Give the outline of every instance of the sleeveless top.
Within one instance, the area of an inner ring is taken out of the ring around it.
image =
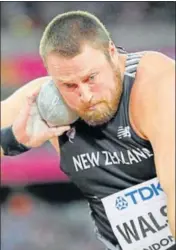
[[[123,91],[117,112],[113,118],[107,124],[93,128],[80,119],[73,124],[70,132],[59,137],[60,148],[61,152],[61,168],[70,178],[82,192],[85,197],[88,201],[91,212],[91,215],[94,221],[97,233],[101,235],[114,245],[118,244],[106,215],[101,199],[112,194],[156,177],[156,173],[154,163],[154,159],[151,144],[147,141],[141,138],[136,134],[131,126],[129,119],[129,102],[131,90],[134,82],[137,66],[143,54],[139,52],[137,53],[131,53],[127,54],[126,66],[123,83]]]

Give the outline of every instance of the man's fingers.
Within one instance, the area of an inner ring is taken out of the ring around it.
[[[51,139],[53,137],[61,136],[62,134],[70,129],[70,126],[64,126],[60,127],[56,127],[48,128],[48,130],[49,131],[45,132],[44,137],[46,138],[47,136],[47,139]]]
[[[33,101],[30,97],[27,97],[27,98],[26,102],[24,106],[21,110],[20,113],[22,120],[28,121],[27,120],[30,114],[30,112],[34,102]]]
[[[24,107],[21,111],[21,114],[24,115],[23,120],[26,120],[26,123],[28,118],[33,105],[35,102],[38,95],[40,91],[40,88],[42,87],[36,87],[34,91],[27,96],[26,97],[26,103]]]
[[[70,129],[70,126],[64,126],[60,127],[50,128],[49,129],[51,132],[52,136],[58,136],[62,135],[62,134]]]
[[[17,122],[14,124],[18,125],[17,124],[19,125],[15,127],[18,127],[22,131],[26,131],[26,130],[28,126],[28,122],[33,120],[37,118],[36,117],[38,111],[35,103],[32,97],[27,97],[26,102],[24,106],[21,110],[18,116]],[[34,120],[33,123],[35,122]]]
[[[70,129],[70,126],[64,126],[62,127],[58,127],[48,128],[47,130],[42,132],[37,135],[30,138],[29,144],[28,146],[36,147],[41,145],[48,140],[54,137],[61,136],[62,134]]]
[[[38,86],[27,96],[28,102],[32,103],[36,101],[36,99],[39,94],[41,87],[42,86]]]

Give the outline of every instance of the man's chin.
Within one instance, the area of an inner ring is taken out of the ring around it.
[[[98,118],[100,119],[95,118],[91,117],[93,118],[82,117],[82,120],[90,126],[92,126],[92,127],[105,125],[107,123],[113,118],[114,114],[110,115],[105,116],[107,117]]]
[[[101,126],[107,123],[109,121],[92,121],[88,120],[90,121],[84,120],[84,122],[90,126],[94,127]]]
[[[96,127],[94,126],[100,126],[105,124],[111,120],[114,116],[117,110],[117,106],[114,108],[110,107],[106,104],[102,102],[102,103],[97,105],[96,110],[86,110],[85,112],[81,112],[79,115],[80,118],[86,123],[90,126]]]

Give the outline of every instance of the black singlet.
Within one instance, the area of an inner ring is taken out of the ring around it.
[[[97,127],[89,127],[83,120],[78,120],[72,127],[72,133],[59,137],[59,141],[61,150],[61,169],[70,177],[71,181],[77,185],[87,199],[90,207],[92,217],[95,223],[96,228],[101,235],[115,245],[118,243],[114,235],[104,210],[101,199],[109,195],[156,177],[153,153],[151,145],[149,142],[144,140],[137,135],[132,128],[129,119],[129,101],[131,89],[134,82],[137,66],[143,53],[127,53],[126,67],[123,84],[123,92],[118,110],[113,119],[111,120],[105,125]]]

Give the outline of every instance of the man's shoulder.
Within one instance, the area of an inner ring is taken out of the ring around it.
[[[156,93],[157,89],[161,86],[163,77],[165,78],[170,77],[170,72],[175,70],[175,60],[162,53],[154,51],[148,51],[146,52],[145,52],[140,61],[137,70],[135,80],[135,90],[136,92],[146,96],[149,95],[151,96],[152,94]]]
[[[156,96],[161,88],[161,85],[167,84],[167,80],[163,81],[163,78],[169,79],[170,75],[170,71],[173,71],[175,61],[163,54],[159,52],[151,51],[146,51],[142,57],[138,66],[136,74],[135,81],[132,88],[130,107],[131,112],[131,119],[135,125],[142,134],[145,135],[145,127],[149,123],[148,119],[150,116],[152,111],[156,105]],[[164,100],[164,95],[162,100]]]
[[[154,51],[146,51],[143,55],[138,66],[137,71],[137,76],[136,80],[138,81],[138,78],[142,81],[146,82],[158,79],[167,73],[168,70],[174,66],[175,62],[175,60],[160,52]],[[157,84],[158,82],[153,81]]]

